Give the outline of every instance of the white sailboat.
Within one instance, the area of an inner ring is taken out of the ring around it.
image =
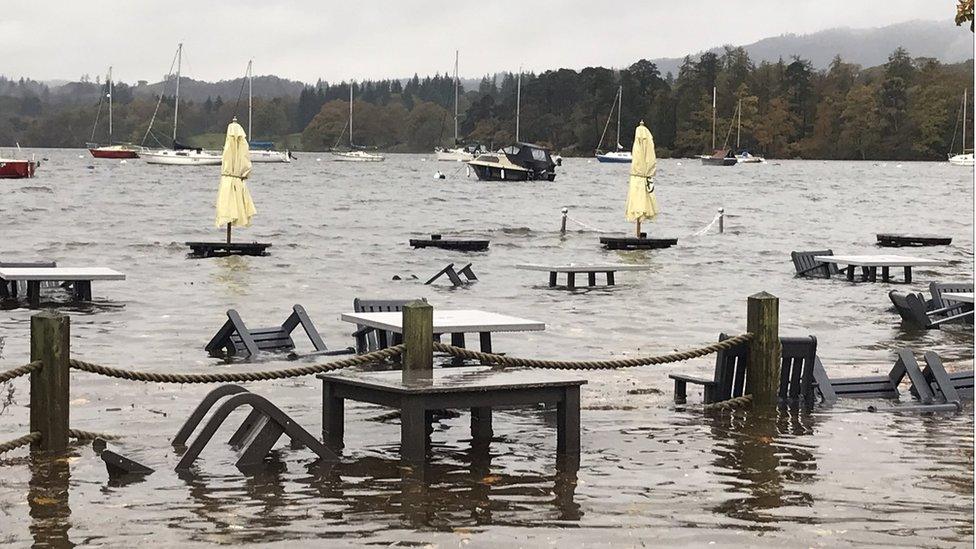
[[[441,161],[466,162],[474,159],[478,151],[479,147],[475,146],[459,147],[458,130],[459,83],[458,67],[459,53],[457,50],[456,55],[454,77],[454,140],[455,148],[445,148],[439,147],[435,148],[436,160]]]
[[[373,154],[362,150],[356,150],[353,139],[353,83],[350,81],[349,118],[348,122],[350,151],[332,151],[334,161],[353,162],[378,162],[386,160],[382,155]]]
[[[742,150],[740,146],[741,128],[741,99],[739,99],[736,112],[737,116],[737,129],[736,150],[740,152],[735,155],[737,159],[737,163],[743,164],[756,163],[766,163],[765,159],[761,156],[753,155],[746,150]]]
[[[611,109],[611,115],[609,116],[598,146],[596,156],[597,160],[602,163],[632,163],[632,152],[624,149],[620,142],[620,136],[622,101],[622,86],[619,86],[617,95]],[[601,150],[602,144],[611,119],[614,108],[617,110],[617,123],[616,150],[604,153]]]
[[[248,124],[247,133],[250,148],[249,152],[249,156],[252,163],[291,163],[291,158],[290,151],[281,151],[273,150],[273,142],[253,141],[252,124],[252,106],[253,60],[249,60],[247,68],[248,98]]]
[[[960,154],[953,155],[951,151],[954,145],[955,132],[953,136],[953,142],[950,146],[950,153],[948,153],[948,160],[952,165],[972,167],[976,165],[976,160],[974,160],[974,154],[971,148],[968,153],[966,148],[967,130],[967,108],[968,90],[964,90],[961,109],[962,115],[962,148]]]
[[[177,61],[173,133],[172,138],[173,144],[172,148],[165,148],[143,152],[139,155],[149,164],[164,165],[192,166],[211,165],[220,165],[222,160],[221,153],[206,151],[200,148],[195,148],[180,144],[177,140],[179,105],[179,97],[183,43],[179,43],[177,53]],[[155,111],[146,134],[146,138],[150,134],[155,116]],[[156,107],[157,112],[162,99],[162,92]]]

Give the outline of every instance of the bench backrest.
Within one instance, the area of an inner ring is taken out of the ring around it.
[[[949,305],[942,298],[943,294],[948,293],[962,293],[966,292],[971,293],[975,290],[973,283],[946,283],[932,282],[930,285],[930,291],[932,295],[932,303],[934,309],[944,308]]]
[[[928,328],[932,326],[932,322],[927,313],[927,309],[924,296],[919,293],[914,293],[902,294],[893,290],[889,292],[889,297],[896,310],[903,321],[917,327],[924,328]]]
[[[839,273],[836,264],[830,263],[826,264],[818,262],[813,259],[816,256],[834,255],[831,249],[816,251],[804,251],[800,252],[796,251],[791,252],[791,257],[796,271],[796,275],[802,277],[828,277]]]
[[[402,312],[403,306],[417,300],[418,299],[367,299],[355,298],[353,304],[354,312]],[[357,352],[361,353],[374,351],[379,349],[378,339],[375,330],[369,332],[361,339],[357,343]],[[387,332],[387,341],[392,342],[393,333]],[[357,324],[357,329],[363,329],[363,326]],[[426,302],[426,298],[420,298],[421,301]]]
[[[812,405],[814,401],[816,354],[816,339],[813,335],[805,337],[781,337],[782,353],[779,394],[780,402],[789,404],[800,403]],[[748,343],[730,349],[719,351],[716,358],[715,381],[715,400],[719,401],[742,396],[746,391],[747,377]],[[725,333],[720,335],[719,342],[729,338]]]

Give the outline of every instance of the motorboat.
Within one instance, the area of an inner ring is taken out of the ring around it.
[[[714,166],[732,166],[737,164],[738,160],[734,153],[730,150],[720,149],[716,149],[712,155],[703,155],[699,157],[703,165]]]
[[[548,149],[535,144],[525,143],[518,143],[494,153],[488,153],[480,155],[468,164],[480,180],[495,181],[513,181],[542,180],[553,181],[556,175],[555,170],[555,164]]]
[[[740,153],[735,155],[738,163],[764,163],[766,162],[764,158],[760,156],[756,156],[751,154],[747,151],[743,151]]]
[[[973,167],[976,163],[974,160],[974,153],[970,152],[968,153],[953,155],[949,156],[948,160],[952,165]]]
[[[293,158],[289,150],[281,151],[274,150],[274,143],[270,141],[249,141],[249,157],[252,163],[290,163]],[[249,140],[255,136],[252,132],[253,112],[252,100],[253,96],[253,60],[250,59],[246,70],[246,75],[248,86],[248,120],[247,135]]]
[[[5,158],[0,154],[0,179],[11,179],[30,178],[34,177],[35,171],[39,163],[32,158],[29,160]]]

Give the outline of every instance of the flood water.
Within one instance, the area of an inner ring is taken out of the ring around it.
[[[546,322],[545,332],[496,334],[495,351],[538,358],[591,359],[659,354],[712,343],[720,332],[744,332],[747,296],[763,289],[780,297],[781,334],[818,336],[818,354],[834,377],[886,373],[899,347],[937,351],[952,369],[973,369],[973,334],[971,325],[920,332],[903,329],[886,296],[889,289],[927,291],[928,282],[973,280],[973,171],[940,163],[782,161],[729,168],[704,167],[694,160],[661,160],[656,191],[663,213],[644,227],[653,236],[677,236],[678,247],[647,252],[602,251],[596,229],[626,233],[634,229],[623,218],[628,167],[567,158],[554,183],[488,183],[465,177],[464,168],[414,155],[389,155],[383,164],[332,163],[326,154],[303,154],[292,165],[255,165],[249,184],[259,211],[251,228],[235,230],[235,238],[272,242],[271,256],[187,260],[183,241],[223,238],[212,222],[218,167],[180,168],[79,158],[80,150],[40,151],[47,158],[34,180],[0,181],[0,236],[2,260],[53,259],[61,266],[106,266],[125,272],[125,282],[93,282],[94,306],[65,305],[57,291],[46,295],[71,316],[72,357],[107,365],[164,372],[227,372],[281,368],[296,364],[269,356],[248,365],[210,359],[202,348],[234,307],[250,326],[277,325],[301,302],[330,347],[352,346],[351,327],[337,319],[358,298],[426,297],[436,308],[484,309]],[[189,547],[214,543],[288,547],[299,545],[568,546],[728,545],[790,547],[873,545],[922,547],[973,546],[973,408],[958,414],[870,413],[868,405],[891,408],[892,402],[844,401],[834,407],[770,417],[744,413],[702,414],[693,390],[687,407],[674,407],[669,372],[711,376],[713,357],[672,365],[580,373],[590,381],[582,390],[582,450],[579,466],[555,460],[555,411],[537,408],[496,411],[491,447],[471,447],[467,413],[435,423],[431,461],[424,472],[398,467],[399,420],[374,421],[383,408],[348,402],[342,463],[331,467],[316,465],[309,450],[289,448],[284,438],[265,469],[244,475],[224,442],[237,424],[230,420],[189,474],[177,475],[171,438],[211,386],[139,383],[74,372],[71,381],[71,427],[125,435],[109,447],[157,470],[140,482],[112,482],[90,445],[76,445],[67,460],[30,459],[22,448],[0,461],[0,544]],[[917,269],[911,286],[794,279],[790,250],[831,248],[837,253],[882,253],[874,244],[877,232],[937,233],[953,236],[952,246],[893,251],[946,261],[943,267]],[[546,273],[514,270],[515,263],[570,261],[642,263],[650,271],[618,273],[613,289],[548,289]],[[309,377],[249,384],[317,437],[322,429],[319,380]],[[0,310],[1,372],[29,360],[29,308]],[[488,253],[412,250],[406,240],[432,233],[492,239]],[[28,382],[12,381],[14,403],[0,415],[0,443],[28,432]],[[480,280],[465,288],[422,284],[445,264],[470,262]],[[711,221],[720,206],[727,211],[725,232],[691,236]],[[559,233],[560,208],[570,208],[569,234]],[[300,350],[312,349],[300,330],[294,335]]]

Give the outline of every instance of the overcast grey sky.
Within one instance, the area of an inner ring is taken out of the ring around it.
[[[204,0],[61,0],[2,0],[3,15],[0,19],[0,75],[39,79],[76,79],[83,74],[100,74],[114,64],[116,79],[132,82],[138,79],[158,80],[168,70],[177,42],[185,42],[184,75],[205,81],[240,77],[249,58],[255,59],[255,74],[272,74],[304,81],[399,77],[452,70],[454,49],[460,49],[462,77],[518,69],[538,71],[556,67],[625,66],[640,58],[674,57],[725,44],[742,44],[785,33],[807,33],[833,27],[874,27],[914,19],[948,19],[953,16],[955,0],[849,0],[657,1],[516,1],[410,0],[394,1],[240,0],[223,2]]]

